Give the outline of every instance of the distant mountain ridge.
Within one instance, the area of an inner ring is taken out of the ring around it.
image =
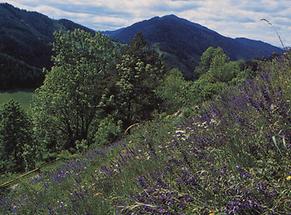
[[[53,32],[60,30],[67,30],[82,29],[93,33],[94,31],[71,21],[64,19],[58,20],[54,20],[42,14],[19,9],[7,3],[0,3],[0,90],[15,88],[34,88],[38,86],[42,83],[42,76],[41,72],[43,67],[48,68],[52,66],[51,59],[52,54]]]
[[[115,40],[125,43],[128,43],[134,36],[137,32],[142,32],[146,40],[162,54],[169,67],[179,67],[184,73],[186,77],[191,78],[195,66],[199,61],[201,55],[209,46],[220,47],[234,60],[245,59],[243,60],[248,60],[256,58],[267,57],[275,53],[280,53],[283,51],[279,48],[263,42],[242,38],[233,39],[228,37],[223,36],[216,32],[203,26],[178,17],[174,15],[168,15],[161,17],[156,17],[136,23],[128,27],[119,29],[115,31],[107,31],[103,33]]]
[[[53,38],[53,33],[58,30],[64,29],[65,30],[72,30],[78,28],[88,31],[93,31],[85,27],[64,19],[58,20],[54,20],[42,14],[35,12],[28,12],[28,11],[19,9],[7,3],[0,3],[0,52],[21,60],[29,65],[41,68],[50,66],[51,65],[50,61]]]

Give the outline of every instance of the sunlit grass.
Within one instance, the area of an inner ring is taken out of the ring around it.
[[[33,93],[28,91],[17,91],[13,92],[0,92],[0,106],[1,106],[8,102],[12,99],[16,101],[26,110],[28,110],[29,109],[32,102],[32,97]]]

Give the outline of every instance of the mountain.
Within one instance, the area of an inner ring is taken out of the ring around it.
[[[178,17],[174,15],[170,15],[162,17],[155,17],[149,20],[142,21],[125,28],[119,29],[115,31],[107,31],[103,33],[113,39],[127,44],[134,36],[137,32],[142,32],[146,40],[160,52],[167,63],[168,67],[178,67],[183,71],[185,76],[189,78],[192,78],[194,68],[199,61],[201,55],[209,46],[220,47],[229,55],[232,60],[237,60],[242,59],[247,60],[264,57],[268,57],[274,53],[282,53],[281,49],[260,41],[256,41],[244,38],[233,39],[222,35],[203,26]]]
[[[52,52],[53,32],[60,30],[68,30],[81,29],[93,33],[94,31],[71,21],[66,19],[54,20],[42,14],[19,9],[7,3],[0,3],[0,90],[12,88],[35,88],[42,82],[43,76],[41,72],[43,67],[48,68],[52,66],[51,59]],[[170,14],[169,16],[157,17],[137,23],[131,26],[113,31],[108,31],[103,33],[116,40],[127,44],[134,36],[137,32],[142,32],[149,43],[163,56],[168,68],[177,67],[181,69],[187,78],[192,78],[194,68],[197,64],[203,52],[210,46],[220,46],[233,59],[244,59],[248,60],[258,57],[267,57],[276,52],[281,52],[281,49],[259,41],[255,41],[243,38],[232,39],[221,35],[207,28],[195,23],[186,20]]]
[[[19,9],[7,3],[0,3],[0,84],[0,90],[16,84],[19,88],[23,87],[39,85],[40,81],[33,80],[38,76],[41,76],[41,71],[43,67],[49,68],[52,65],[51,60],[52,51],[53,33],[59,30],[65,30],[82,29],[90,32],[94,32],[92,30],[68,20],[63,19],[59,20],[54,20],[42,14]],[[28,77],[23,78],[23,74]]]

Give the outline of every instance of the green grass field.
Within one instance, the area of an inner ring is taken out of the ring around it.
[[[26,110],[28,110],[29,109],[32,102],[32,97],[33,93],[31,92],[19,91],[17,92],[0,92],[0,106],[8,102],[12,99],[16,101]]]

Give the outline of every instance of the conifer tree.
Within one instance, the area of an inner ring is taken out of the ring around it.
[[[1,160],[2,165],[0,167],[2,171],[22,171],[26,169],[34,168],[34,161],[36,148],[34,143],[33,136],[32,125],[31,121],[28,116],[21,108],[19,104],[12,100],[9,103],[5,104],[1,112],[0,123],[0,146],[1,150],[0,154]]]
[[[164,67],[157,53],[148,46],[141,33],[138,33],[131,42],[125,54],[121,58],[120,62],[116,65],[117,73],[117,79],[116,86],[118,90],[117,97],[117,103],[118,114],[125,126],[127,126],[138,121],[149,118],[153,110],[157,109],[159,103],[158,98],[155,93],[155,90],[160,83],[164,75]]]

